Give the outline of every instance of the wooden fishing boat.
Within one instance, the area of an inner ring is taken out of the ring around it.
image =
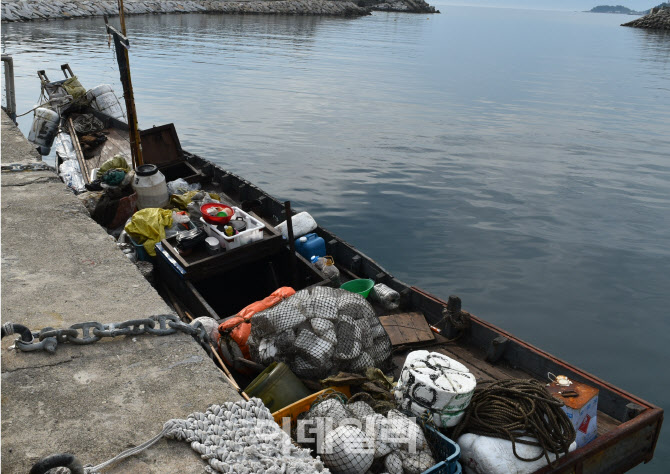
[[[532,378],[546,383],[548,373],[560,374],[599,390],[597,436],[594,440],[561,458],[555,467],[548,466],[537,472],[604,473],[623,472],[652,459],[663,421],[663,410],[542,350],[475,316],[464,312],[468,325],[458,327],[444,316],[452,309],[448,302],[397,279],[376,262],[320,225],[314,232],[325,240],[328,254],[332,256],[344,279],[368,278],[388,286],[401,295],[399,310],[389,311],[375,304],[378,317],[402,318],[417,314],[440,332],[427,331],[420,335],[418,327],[395,352],[396,378],[408,351],[418,348],[440,352],[465,364],[479,381]],[[205,159],[182,150],[173,126],[167,125],[142,132],[143,148],[147,156],[170,157],[162,163],[169,181],[181,177],[193,182],[201,182],[205,190],[218,193],[224,203],[242,208],[265,224],[261,238],[251,244],[214,256],[198,250],[185,257],[178,252],[173,238],[164,240],[157,246],[156,274],[190,314],[211,316],[219,321],[234,314],[246,305],[263,298],[280,286],[293,286],[296,290],[326,284],[327,277],[289,247],[274,227],[287,218],[287,206],[243,178]],[[118,152],[129,158],[128,125],[93,110],[94,115],[104,122],[108,138],[93,157],[97,165]],[[77,150],[79,162],[87,159]],[[225,298],[221,298],[221,288],[225,288]],[[81,144],[75,139],[75,147]]]
[[[596,473],[625,472],[638,464],[652,459],[663,419],[663,410],[542,350],[467,312],[469,326],[465,329],[458,329],[444,320],[450,303],[398,280],[379,264],[320,225],[314,232],[325,239],[328,255],[332,255],[344,279],[369,278],[387,285],[401,295],[400,309],[388,311],[375,304],[378,317],[421,313],[428,323],[441,329],[441,334],[432,334],[419,343],[407,343],[394,358],[396,368],[402,367],[407,351],[417,348],[440,352],[464,363],[479,381],[518,378],[531,378],[546,382],[548,373],[567,375],[572,380],[587,384],[599,390],[597,438],[562,458],[555,468],[547,467],[537,472]],[[280,285],[296,282],[298,289],[326,283],[327,278],[298,255],[300,277],[294,281],[286,270],[278,275],[275,270],[289,268],[287,244],[274,235],[273,227],[286,219],[285,205],[243,178],[193,154],[184,151],[185,159],[211,182],[205,189],[217,192],[225,202],[235,205],[252,202],[255,215],[264,221],[269,234],[259,243],[265,251],[255,253],[253,244],[214,258],[201,256],[179,257],[170,240],[163,241],[157,264],[160,276],[194,314],[211,316],[219,320],[232,315],[243,306],[265,296]],[[214,305],[206,295],[222,283],[243,282],[236,287],[234,304]],[[240,271],[241,265],[256,261],[254,269],[246,272]],[[223,265],[228,258],[239,264]],[[244,287],[255,289],[245,293]]]

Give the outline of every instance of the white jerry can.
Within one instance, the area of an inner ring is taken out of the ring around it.
[[[44,107],[40,107],[34,110],[34,117],[28,138],[31,142],[37,145],[38,152],[42,155],[48,155],[57,132],[60,120],[59,114],[52,110]]]
[[[126,118],[120,103],[111,86],[107,84],[102,84],[90,90],[86,93],[86,98],[90,101],[93,108],[107,115],[122,121],[127,122]]]

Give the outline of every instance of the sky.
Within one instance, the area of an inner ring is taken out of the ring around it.
[[[598,5],[622,5],[636,11],[646,10],[656,5],[660,4],[664,0],[433,0],[428,3],[435,5],[465,5],[494,7],[551,10],[586,11]]]

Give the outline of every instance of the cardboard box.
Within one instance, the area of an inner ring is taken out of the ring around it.
[[[576,432],[576,441],[578,449],[596,438],[597,432],[597,407],[599,390],[579,382],[571,381],[570,385],[564,386],[557,383],[553,382],[547,387],[550,393],[556,398],[565,403],[563,410],[571,420]],[[571,391],[577,392],[577,397],[564,397],[562,393],[568,393]]]

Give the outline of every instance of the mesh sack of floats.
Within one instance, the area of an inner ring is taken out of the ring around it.
[[[251,332],[248,343],[252,360],[263,365],[276,361],[285,362],[298,377],[314,379],[326,377],[341,371],[357,373],[363,373],[367,367],[388,368],[391,356],[391,343],[373,308],[361,295],[344,290],[325,287],[315,287],[308,290],[302,290],[273,307],[254,315],[251,322]]]
[[[360,401],[349,403],[339,394],[334,393],[315,402],[307,413],[301,415],[302,427],[297,427],[305,433],[298,432],[296,439],[312,449],[320,456],[326,467],[336,474],[379,473],[386,472],[390,474],[418,474],[428,469],[436,463],[422,429],[415,421],[397,410],[389,410],[387,417],[377,413],[366,402]]]
[[[234,368],[241,373],[251,373],[249,369],[239,363],[240,359],[250,359],[248,341],[251,331],[251,318],[257,313],[267,309],[279,303],[284,299],[289,297],[295,294],[295,290],[290,287],[281,287],[262,300],[254,302],[241,310],[235,315],[226,319],[219,325],[218,329],[220,336],[218,344],[219,352],[226,363]]]

